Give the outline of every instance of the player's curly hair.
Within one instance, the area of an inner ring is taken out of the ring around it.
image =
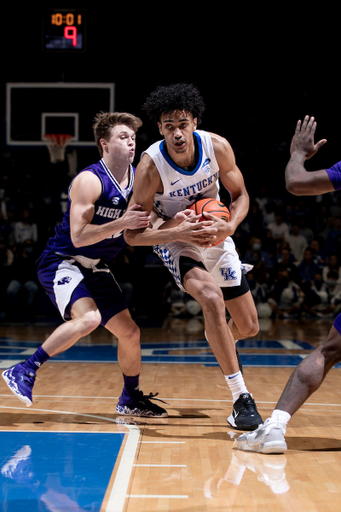
[[[181,83],[165,86],[159,86],[151,93],[142,106],[142,108],[147,114],[150,119],[157,123],[160,122],[161,116],[163,114],[168,114],[176,110],[187,111],[191,113],[193,118],[197,118],[199,125],[203,113],[205,109],[205,105],[198,89],[193,84]]]

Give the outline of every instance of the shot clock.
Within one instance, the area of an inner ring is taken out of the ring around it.
[[[81,52],[85,50],[85,9],[45,9],[43,12],[43,51],[77,52]]]

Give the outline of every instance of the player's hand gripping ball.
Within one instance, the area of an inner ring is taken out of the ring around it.
[[[203,211],[209,213],[227,222],[229,221],[230,217],[230,212],[226,206],[222,203],[214,199],[210,198],[205,198],[199,200],[195,203],[190,206],[189,209],[193,210],[197,216],[201,214],[200,221],[208,220],[208,217],[205,218],[203,215]],[[213,246],[220,244],[224,240],[221,240],[211,244]]]

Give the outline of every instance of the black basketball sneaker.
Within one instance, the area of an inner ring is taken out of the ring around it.
[[[154,403],[150,400],[156,400],[165,404],[165,402],[157,398],[158,393],[154,394],[144,395],[141,390],[135,390],[129,394],[124,388],[123,390],[116,408],[116,412],[121,415],[125,415],[143,417],[148,417],[161,418],[168,417],[168,414],[166,410]]]
[[[239,430],[243,430],[252,431],[258,428],[263,422],[261,417],[257,410],[256,404],[250,393],[243,393],[234,404],[232,413],[227,420],[230,425],[234,428]]]

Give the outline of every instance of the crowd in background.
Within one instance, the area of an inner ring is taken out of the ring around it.
[[[242,261],[253,265],[252,269],[246,276],[257,307],[259,317],[299,318],[303,315],[314,317],[334,317],[341,309],[341,196],[336,193],[313,197],[297,197],[287,194],[284,187],[264,186],[250,192],[250,211],[233,237]],[[56,166],[43,179],[18,166],[13,158],[6,158],[4,162],[0,185],[0,321],[33,320],[41,313],[39,296],[44,303],[44,293],[37,279],[35,267],[35,261],[45,247],[48,237],[53,235],[56,223],[61,221],[67,202],[67,190],[71,177]],[[126,296],[127,302],[134,314],[144,313],[149,301],[154,303],[158,314],[178,316],[189,316],[200,315],[200,307],[174,285],[169,274],[151,248],[133,248],[128,246],[112,263],[112,268]],[[228,203],[228,194],[221,198]]]

